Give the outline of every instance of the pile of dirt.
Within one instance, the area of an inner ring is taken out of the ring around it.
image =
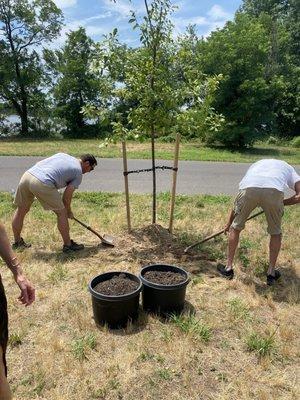
[[[133,253],[133,256],[140,254],[142,258],[148,258],[146,257],[155,255],[159,257],[165,256],[167,251],[174,255],[182,255],[184,249],[183,245],[179,243],[178,239],[173,235],[171,235],[167,229],[158,224],[153,224],[141,228],[135,229],[128,235],[122,238],[118,243],[118,247],[123,249],[124,253]]]
[[[111,279],[98,283],[93,289],[97,292],[106,295],[122,295],[134,292],[138,287],[139,283],[130,279],[123,273],[122,273],[118,275],[114,275]]]
[[[148,271],[143,275],[145,279],[151,282],[163,285],[174,285],[178,284],[182,282],[186,279],[185,276],[180,273],[176,272],[168,271],[150,271],[152,270]]]

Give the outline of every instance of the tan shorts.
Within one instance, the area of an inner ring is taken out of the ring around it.
[[[284,211],[283,198],[284,200],[284,193],[275,189],[269,188],[248,188],[239,191],[234,203],[234,210],[235,216],[231,226],[235,229],[240,230],[244,229],[246,221],[252,211],[257,207],[261,207],[264,211],[268,225],[268,233],[271,235],[281,234],[281,221]]]
[[[41,204],[45,210],[61,210],[65,208],[60,194],[56,188],[44,184],[38,179],[32,175],[27,171],[22,176],[18,186],[14,201],[14,204],[19,207],[31,207],[35,196]]]

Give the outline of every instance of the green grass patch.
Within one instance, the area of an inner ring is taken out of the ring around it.
[[[91,350],[95,349],[96,345],[96,338],[95,334],[91,333],[84,336],[74,340],[71,344],[72,352],[74,357],[79,360],[83,360],[87,358],[87,354],[89,350]]]
[[[269,355],[274,352],[275,348],[275,341],[274,337],[275,331],[271,334],[263,335],[259,333],[255,332],[252,332],[246,340],[246,343],[248,351],[258,353],[256,354],[262,357]]]
[[[9,336],[9,340],[8,342],[10,347],[12,347],[12,348],[20,346],[22,344],[24,335],[19,332],[11,332]]]
[[[249,308],[243,301],[243,300],[238,297],[236,297],[229,300],[228,303],[229,312],[234,321],[247,320],[251,317],[250,316]]]
[[[49,156],[59,152],[65,152],[77,156],[83,153],[91,153],[98,157],[105,158],[122,158],[122,147],[120,143],[115,144],[111,144],[107,147],[99,147],[101,142],[96,139],[50,140],[10,140],[6,139],[0,141],[0,156]],[[277,146],[273,144],[256,144],[253,148],[241,150],[231,150],[220,147],[206,147],[202,144],[198,142],[182,142],[180,146],[180,151],[179,156],[180,160],[203,161],[242,162],[253,162],[262,158],[280,158],[292,164],[300,164],[300,147]],[[151,149],[150,142],[139,143],[135,142],[127,142],[127,154],[128,158],[148,159],[151,158]],[[165,159],[170,160],[174,158],[174,143],[163,143],[158,141],[156,147],[156,157],[159,159]]]
[[[183,314],[179,315],[173,314],[170,317],[171,322],[173,322],[179,329],[185,333],[190,334],[195,337],[200,339],[204,342],[208,342],[211,338],[212,334],[212,331],[210,327],[199,320],[192,314],[185,315]]]

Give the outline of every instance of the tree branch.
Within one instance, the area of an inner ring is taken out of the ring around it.
[[[19,54],[21,50],[29,46],[29,45],[41,43],[40,42],[44,39],[42,38],[34,42],[33,41],[33,40],[37,34],[41,32],[41,29],[40,29],[33,33],[33,34],[27,43],[17,48],[17,51]]]

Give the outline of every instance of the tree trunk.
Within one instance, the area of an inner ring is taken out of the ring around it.
[[[83,113],[80,112],[81,111],[83,106],[84,106],[84,102],[83,98],[82,93],[83,92],[79,91],[79,101],[80,109],[79,113],[77,114],[76,121],[77,128],[81,129],[82,128],[85,126],[84,117],[83,118]]]
[[[21,111],[20,115],[21,121],[21,135],[25,137],[29,135],[28,126],[28,115],[27,100],[27,96],[24,90],[22,88],[21,90],[22,95],[21,93],[22,98],[21,105]]]
[[[6,32],[10,45],[13,57],[15,68],[17,85],[19,86],[20,92],[20,108],[18,107],[16,108],[20,117],[21,121],[21,132],[22,136],[28,136],[28,113],[27,100],[28,96],[25,90],[24,85],[22,80],[21,71],[19,64],[19,57],[16,51],[13,37],[12,32],[10,13],[9,13],[5,23],[5,28]],[[13,104],[17,104],[16,100]],[[9,8],[10,6],[9,2],[8,4]]]
[[[152,209],[152,223],[155,224],[156,222],[156,179],[155,160],[155,133],[154,126],[152,123],[151,130],[151,150],[152,160],[153,180],[153,190]]]

